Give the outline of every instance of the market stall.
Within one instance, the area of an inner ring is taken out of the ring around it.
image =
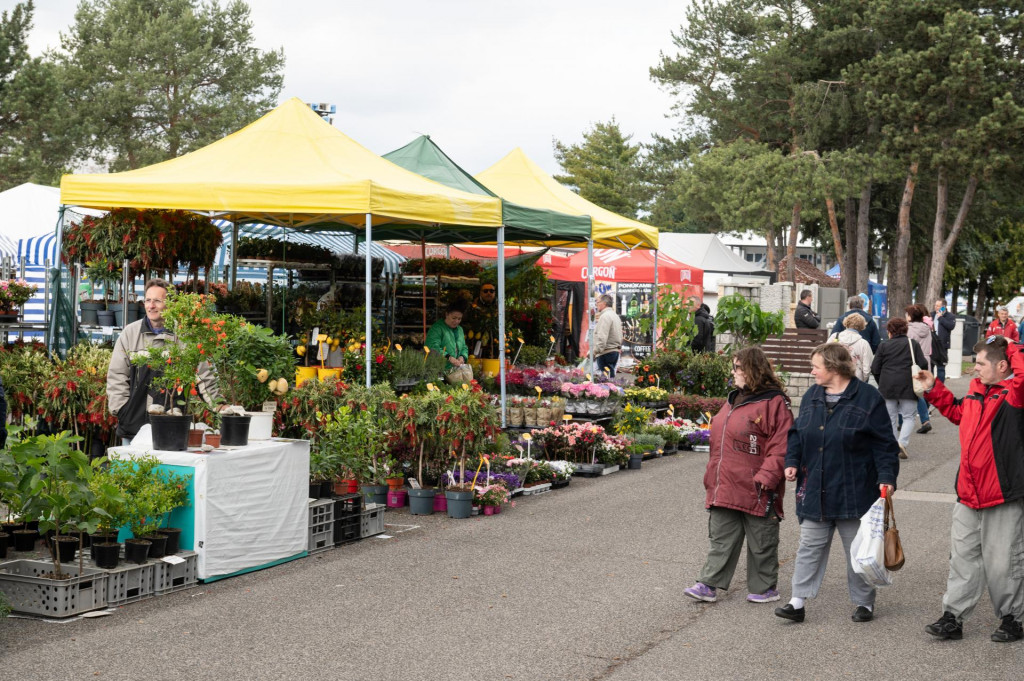
[[[107,454],[112,458],[133,458],[151,453],[173,472],[190,476],[189,505],[172,512],[169,526],[182,527],[181,548],[197,552],[198,579],[209,581],[268,567],[306,555],[308,511],[309,443],[305,441],[285,440],[254,441],[245,447],[203,454],[193,451],[173,452],[152,450],[145,444],[146,436],[141,432],[131,447],[110,448]]]

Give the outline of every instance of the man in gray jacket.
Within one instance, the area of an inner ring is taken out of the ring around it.
[[[613,307],[613,298],[605,293],[598,298],[596,304],[598,316],[595,330],[594,339],[595,373],[600,374],[606,373],[610,377],[614,377],[622,343],[622,324]]]
[[[146,282],[144,302],[147,316],[124,327],[114,347],[107,374],[107,391],[108,407],[111,413],[118,418],[117,436],[131,440],[146,421],[147,410],[154,400],[163,401],[159,394],[154,395],[150,385],[153,373],[149,368],[132,365],[131,357],[150,346],[159,346],[176,341],[175,335],[165,330],[163,316],[169,285],[165,280],[153,279]],[[202,363],[199,372],[199,388],[207,402],[219,399],[216,377],[208,364]]]

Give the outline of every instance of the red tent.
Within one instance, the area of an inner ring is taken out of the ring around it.
[[[599,249],[594,251],[595,280],[609,282],[654,283],[654,251],[636,249],[632,251]],[[545,254],[538,262],[549,273],[549,279],[578,282],[587,280],[587,252],[582,250],[569,257]],[[659,284],[679,285],[696,287],[695,294],[701,296],[703,280],[703,271],[662,254],[658,255],[658,270]]]

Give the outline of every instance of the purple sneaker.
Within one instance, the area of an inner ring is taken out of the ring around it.
[[[780,599],[780,595],[777,589],[773,588],[770,588],[763,593],[759,594],[751,593],[747,595],[746,601],[753,603],[767,603],[781,600]]]
[[[687,596],[698,601],[713,602],[717,601],[716,588],[708,586],[700,582],[696,582],[692,587],[685,589],[683,593]]]

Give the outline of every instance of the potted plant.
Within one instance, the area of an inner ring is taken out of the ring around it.
[[[149,557],[162,557],[166,549],[166,535],[160,533],[161,526],[166,522],[168,514],[176,508],[187,504],[186,477],[160,468],[160,461],[155,457],[148,455],[129,460],[111,461],[110,472],[112,481],[125,497],[125,514],[132,537],[125,541],[125,557],[127,561],[141,563]]]
[[[476,487],[476,504],[482,508],[484,515],[493,515],[501,512],[502,505],[510,500],[510,492],[502,483],[498,482]]]
[[[38,291],[38,287],[23,280],[10,279],[12,280],[0,280],[0,321],[16,321],[20,312],[29,299]]]
[[[438,412],[438,436],[447,446],[453,457],[458,463],[459,483],[450,485],[446,491],[449,517],[464,518],[470,516],[473,494],[472,484],[466,482],[465,465],[467,458],[480,452],[484,443],[494,438],[500,430],[500,417],[495,407],[475,381],[470,385],[456,388],[445,395]]]
[[[90,550],[92,558],[98,567],[106,569],[116,568],[119,561],[120,545],[117,541],[120,527],[127,524],[126,499],[117,483],[116,477],[112,472],[121,464],[117,462],[109,462],[105,459],[94,459],[91,463],[93,471],[88,484],[94,496],[93,502],[94,507],[102,512],[100,522],[90,536]]]

